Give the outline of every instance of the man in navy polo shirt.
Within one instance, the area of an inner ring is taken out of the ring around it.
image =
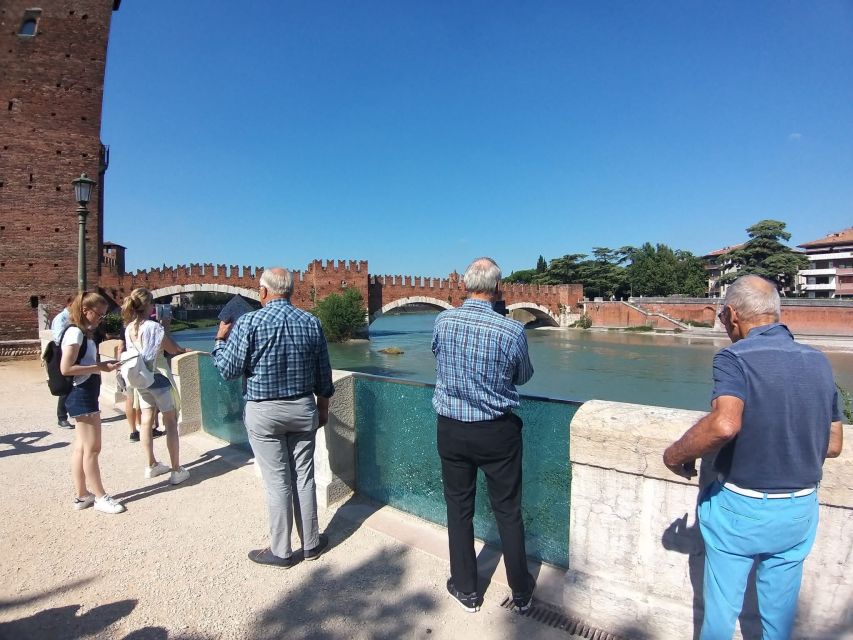
[[[755,559],[759,559],[756,584],[764,640],[789,639],[793,626],[802,575],[802,565],[813,544],[818,521],[817,486],[821,479],[824,458],[839,456],[842,448],[842,427],[832,369],[823,353],[795,342],[786,325],[779,323],[780,303],[775,284],[753,275],[741,277],[729,287],[720,317],[733,344],[717,353],[714,359],[714,386],[711,411],[665,451],[663,461],[673,473],[689,478],[695,475],[695,459],[719,449],[714,465],[719,477],[699,497],[698,520],[705,544],[704,613],[701,640],[731,640],[742,605],[747,579]]]

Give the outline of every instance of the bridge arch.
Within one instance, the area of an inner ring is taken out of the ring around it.
[[[251,289],[227,284],[214,283],[212,284],[180,284],[172,285],[151,290],[151,294],[155,299],[166,296],[170,296],[188,293],[203,292],[225,293],[235,295],[239,294],[247,298],[259,301],[259,294],[256,288]]]
[[[560,326],[559,318],[554,314],[545,306],[530,302],[519,302],[507,306],[508,311],[521,310],[526,311],[535,317],[537,322],[538,321],[549,326]]]
[[[447,302],[439,299],[423,296],[410,296],[412,297],[401,298],[385,304],[382,308],[370,315],[369,319],[369,323],[373,323],[378,318],[386,313],[398,308],[413,304],[423,304],[432,306],[441,309],[450,309],[454,307]]]

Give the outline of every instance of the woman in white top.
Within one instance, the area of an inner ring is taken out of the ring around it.
[[[72,475],[76,492],[73,508],[79,510],[92,506],[98,511],[114,514],[124,512],[126,508],[106,493],[102,483],[98,459],[101,448],[101,420],[98,399],[102,372],[113,372],[119,365],[115,362],[99,362],[97,347],[92,338],[92,333],[105,317],[108,309],[106,300],[97,293],[81,293],[72,302],[70,308],[70,325],[65,329],[60,341],[62,353],[59,369],[63,375],[74,377],[73,386],[66,400],[68,414],[76,419],[75,439],[72,454]]]
[[[177,485],[189,478],[189,472],[179,465],[179,440],[177,426],[176,392],[171,377],[171,373],[163,355],[164,350],[171,354],[181,354],[189,351],[177,345],[158,322],[148,319],[154,303],[153,296],[146,288],[136,288],[122,303],[122,316],[126,325],[125,342],[127,349],[135,349],[142,357],[146,366],[154,373],[154,382],[147,388],[134,390],[137,402],[141,410],[141,418],[139,428],[141,441],[144,446],[146,461],[144,476],[149,479],[170,472],[170,484]],[[152,428],[156,411],[162,412],[171,467],[156,461],[153,449]]]

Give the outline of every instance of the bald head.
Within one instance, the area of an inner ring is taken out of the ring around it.
[[[264,270],[261,276],[259,284],[267,289],[270,295],[278,297],[285,297],[289,298],[292,294],[294,285],[291,273],[286,269],[279,267],[271,267]]]
[[[744,322],[754,323],[758,320],[769,320],[773,322],[778,322],[780,317],[780,298],[775,284],[767,279],[754,275],[746,275],[739,278],[727,289],[724,304],[733,308]]]

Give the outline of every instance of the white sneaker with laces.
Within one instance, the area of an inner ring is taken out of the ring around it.
[[[144,472],[144,476],[147,480],[170,472],[171,468],[159,462],[155,462],[154,466],[146,467]]]
[[[106,494],[100,498],[94,498],[94,509],[105,513],[116,514],[124,512],[126,509],[123,505],[110,496]]]
[[[188,479],[190,475],[189,471],[182,467],[179,467],[177,471],[172,471],[169,482],[173,485],[177,485],[183,482]]]
[[[87,508],[93,505],[95,501],[95,496],[91,493],[81,497],[75,497],[73,503],[73,509],[78,510],[82,510]]]

